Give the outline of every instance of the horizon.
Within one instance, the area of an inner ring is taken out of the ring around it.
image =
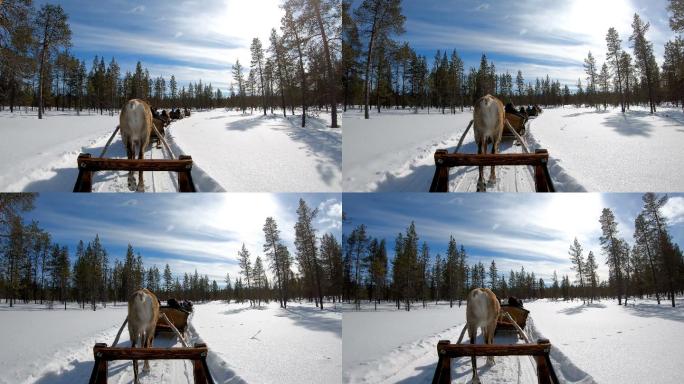
[[[351,194],[344,195],[344,210],[346,217],[342,231],[345,236],[361,224],[366,224],[368,238],[386,239],[388,262],[394,258],[394,239],[399,232],[405,233],[411,222],[415,222],[420,247],[423,241],[427,241],[432,264],[438,252],[444,260],[450,235],[454,235],[458,247],[464,246],[469,266],[481,261],[488,268],[492,260],[496,262],[498,273],[508,279],[509,271],[520,271],[521,266],[549,284],[555,269],[559,278],[567,274],[574,283],[575,276],[567,251],[576,236],[582,247],[585,260],[590,250],[595,254],[600,281],[608,281],[608,268],[599,240],[601,233],[598,220],[603,208],[610,208],[615,215],[620,236],[633,246],[634,219],[642,207],[641,193],[604,194],[561,194],[555,195],[467,194],[459,196],[413,193],[387,193],[382,196]],[[668,194],[670,200],[662,211],[669,221],[669,230],[674,242],[681,245],[684,241],[684,194]]]
[[[649,22],[651,26],[646,36],[652,43],[658,66],[662,65],[665,42],[675,37],[668,24],[667,0],[606,0],[598,2],[589,0],[572,0],[564,2],[547,2],[540,0],[527,0],[513,4],[500,0],[473,1],[455,0],[435,0],[415,1],[402,1],[402,14],[406,16],[405,33],[391,37],[399,43],[408,42],[418,55],[425,56],[431,69],[437,49],[450,55],[454,48],[464,62],[466,74],[471,67],[478,68],[482,53],[495,64],[498,74],[510,73],[515,83],[516,71],[521,70],[526,84],[549,76],[552,81],[560,80],[561,86],[567,85],[573,93],[577,90],[577,80],[581,77],[583,86],[587,83],[583,68],[583,61],[591,50],[599,69],[605,60],[606,46],[605,37],[610,27],[615,27],[622,41],[622,48],[633,55],[629,42],[633,14],[638,13],[644,22]],[[353,10],[358,7],[362,0],[352,0]],[[596,9],[595,14],[586,13],[588,9]]]
[[[91,69],[94,56],[103,57],[107,65],[114,57],[121,68],[122,76],[128,71],[133,72],[138,61],[149,70],[151,79],[161,76],[168,82],[174,74],[180,88],[201,80],[206,84],[211,83],[214,89],[220,88],[223,95],[228,95],[232,80],[232,66],[238,58],[243,66],[248,67],[251,59],[250,46],[253,38],[258,37],[266,50],[269,45],[269,37],[273,27],[280,34],[281,17],[285,15],[280,6],[283,0],[261,0],[257,2],[247,2],[239,0],[210,0],[201,2],[201,8],[196,0],[188,0],[172,3],[156,0],[143,3],[121,0],[96,3],[80,0],[61,0],[57,2],[66,12],[72,32],[72,46],[68,51],[80,60],[85,61],[87,69]],[[51,1],[40,0],[35,2],[36,8]],[[188,16],[188,8],[192,8],[192,16]],[[251,17],[244,15],[259,15]]]
[[[262,245],[264,241],[263,225],[267,216],[275,217],[282,240],[294,257],[294,226],[299,198],[303,198],[312,209],[319,208],[319,213],[314,223],[318,236],[331,232],[341,242],[341,193],[245,193],[161,194],[151,195],[101,194],[47,193],[36,196],[34,210],[22,214],[25,226],[33,220],[38,221],[39,227],[50,233],[52,242],[68,246],[71,265],[77,245],[81,239],[86,245],[98,235],[112,263],[125,257],[127,246],[132,244],[135,254],[141,253],[146,270],[155,264],[162,273],[166,263],[170,266],[174,276],[182,276],[195,270],[224,286],[226,273],[230,273],[233,283],[238,275],[237,253],[244,242],[253,263],[257,256],[261,255],[266,267],[269,262],[263,254]]]

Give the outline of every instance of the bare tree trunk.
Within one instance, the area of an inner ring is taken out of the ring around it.
[[[336,97],[337,95],[335,83],[336,79],[332,62],[331,57],[328,40],[320,11],[320,0],[314,0],[315,12],[317,21],[320,31],[323,44],[325,58],[328,75],[331,111],[331,128],[338,128],[339,126],[337,120],[337,104]]]

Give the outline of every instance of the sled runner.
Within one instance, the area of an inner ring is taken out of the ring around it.
[[[193,161],[191,157],[182,155],[176,160],[165,139],[164,135],[158,132],[157,128],[153,126],[153,132],[158,140],[162,142],[171,159],[125,159],[105,158],[104,156],[108,148],[120,128],[117,126],[101,153],[98,157],[94,157],[90,154],[81,153],[78,157],[77,164],[79,172],[72,192],[92,192],[92,187],[93,173],[101,171],[151,171],[156,172],[165,171],[177,173],[179,192],[197,192],[192,178],[191,172],[193,165]]]
[[[449,184],[449,172],[450,168],[461,166],[533,166],[536,192],[556,192],[547,166],[548,162],[548,151],[544,149],[538,149],[533,153],[531,153],[523,138],[507,119],[505,125],[504,132],[508,132],[519,141],[524,153],[514,154],[470,154],[458,153],[467,133],[473,125],[472,119],[464,131],[454,152],[450,153],[445,149],[438,149],[434,155],[436,168],[429,192],[448,192]]]

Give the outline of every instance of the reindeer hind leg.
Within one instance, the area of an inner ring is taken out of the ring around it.
[[[136,191],[139,192],[145,192],[145,188],[143,174],[143,170],[139,171],[138,179],[138,183]],[[146,144],[145,142],[141,140],[142,141],[138,142],[139,146],[138,153],[138,159],[143,161],[144,157],[144,153]]]
[[[125,143],[127,155],[128,160],[136,158],[135,157],[135,149],[132,140],[125,138]],[[128,176],[128,187],[130,191],[134,191],[136,190],[137,184],[133,174],[133,171],[129,171]]]
[[[486,191],[486,187],[484,181],[484,169],[483,165],[478,167],[479,173],[477,185],[477,192],[484,192]],[[486,154],[486,140],[481,140],[477,142],[478,151],[478,155],[482,154]]]
[[[472,378],[472,384],[479,384],[480,382],[479,376],[477,370],[477,362],[475,356],[471,356]],[[468,324],[468,333],[470,341],[470,344],[475,344],[477,333],[477,327]]]

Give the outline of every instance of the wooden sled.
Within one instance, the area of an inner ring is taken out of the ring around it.
[[[461,137],[453,154],[444,149],[438,149],[434,155],[436,168],[429,192],[448,192],[449,176],[450,168],[461,166],[530,166],[534,167],[535,192],[556,192],[548,168],[548,151],[544,149],[538,149],[533,153],[531,153],[523,138],[507,120],[505,125],[510,133],[518,139],[525,153],[515,154],[468,154],[458,153],[466,135],[473,124],[472,119]]]
[[[206,359],[208,352],[208,348],[206,344],[200,343],[196,344],[192,347],[172,348],[125,348],[109,347],[104,343],[96,343],[93,349],[95,360],[94,366],[89,381],[90,384],[106,384],[108,376],[108,362],[119,360],[191,360],[193,364],[194,384],[213,384],[214,382],[209,370]]]
[[[193,165],[192,157],[183,155],[176,159],[163,136],[153,124],[153,132],[156,138],[161,141],[168,153],[173,159],[121,159],[105,158],[104,156],[108,148],[119,129],[118,125],[117,127],[98,157],[94,157],[90,154],[81,153],[78,157],[77,162],[79,173],[72,192],[92,192],[92,187],[93,173],[101,171],[150,171],[157,172],[164,171],[177,173],[178,179],[179,192],[197,192],[193,181],[191,172]]]
[[[160,313],[164,314],[177,329],[183,335],[187,329],[188,324],[193,313],[184,309],[167,306],[160,306]],[[157,322],[155,332],[158,333],[172,333],[174,332],[168,323],[161,318]]]
[[[516,132],[520,136],[524,136],[526,133],[526,126],[529,119],[518,114],[506,113],[506,119],[510,125]],[[509,130],[505,129],[502,134],[502,139],[516,139],[517,136]]]
[[[455,358],[475,356],[533,356],[537,367],[538,384],[558,384],[559,382],[550,359],[550,352],[552,345],[548,339],[539,339],[533,344],[522,328],[518,326],[517,321],[513,319],[506,309],[502,314],[513,326],[525,344],[461,344],[467,325],[463,329],[456,344],[451,344],[450,340],[439,340],[437,347],[438,361],[432,381],[433,384],[451,384],[451,360]]]
[[[496,331],[502,330],[509,331],[516,331],[517,327],[510,321],[513,320],[516,324],[516,325],[522,329],[526,328],[526,322],[530,312],[523,308],[515,306],[509,305],[501,305],[501,313],[497,321],[497,326]],[[505,316],[504,312],[509,314],[510,316]]]

